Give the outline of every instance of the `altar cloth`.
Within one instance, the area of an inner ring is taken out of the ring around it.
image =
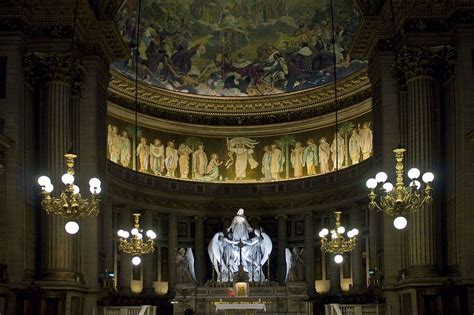
[[[217,303],[219,304],[215,304],[216,308],[216,312],[222,310],[255,310],[266,311],[266,305],[262,303]]]

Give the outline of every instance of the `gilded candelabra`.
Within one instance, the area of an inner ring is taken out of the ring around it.
[[[154,240],[157,236],[155,232],[151,230],[146,231],[147,241],[143,241],[143,229],[141,229],[139,224],[140,214],[138,213],[133,213],[134,221],[134,226],[130,232],[120,229],[117,233],[119,240],[118,249],[123,252],[132,255],[132,262],[134,265],[138,265],[142,262],[140,256],[148,254],[154,252],[154,246],[155,242]],[[128,239],[130,236],[130,240]]]
[[[329,231],[327,228],[323,228],[319,233],[321,240],[321,251],[331,254],[335,254],[334,261],[339,264],[343,262],[343,258],[342,254],[348,252],[352,251],[357,245],[357,237],[356,237],[359,233],[358,229],[355,228],[347,232],[347,239],[344,235],[346,229],[341,225],[340,221],[341,211],[335,211],[334,213],[336,218],[335,227]],[[330,232],[332,236],[329,238],[327,237]]]
[[[409,186],[405,186],[404,179],[404,169],[403,160],[405,149],[400,147],[394,150],[396,161],[396,181],[395,186],[391,183],[387,181],[387,175],[384,171],[376,174],[375,178],[371,178],[367,180],[366,185],[370,190],[369,196],[369,208],[378,210],[395,217],[393,224],[398,229],[404,229],[407,224],[406,216],[411,213],[415,212],[424,205],[430,205],[432,202],[432,188],[430,184],[434,179],[433,173],[427,172],[422,175],[422,180],[425,184],[422,195],[422,184],[418,179],[420,176],[420,170],[416,168],[412,168],[406,173],[410,181]],[[375,190],[378,185],[382,186],[377,193]]]
[[[100,210],[100,200],[98,196],[101,191],[101,181],[97,178],[93,178],[89,181],[91,196],[90,198],[85,198],[80,194],[80,190],[78,186],[74,184],[75,179],[74,177],[75,173],[74,166],[77,155],[69,153],[64,155],[67,168],[66,174],[62,175],[61,180],[64,184],[65,188],[57,198],[51,195],[54,188],[49,177],[45,176],[39,177],[38,182],[42,189],[41,196],[42,197],[41,204],[42,208],[49,214],[58,215],[66,218],[68,221],[65,225],[66,232],[70,234],[76,234],[79,230],[79,225],[76,221],[83,216],[97,215]]]

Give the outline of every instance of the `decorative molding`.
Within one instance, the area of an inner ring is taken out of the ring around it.
[[[296,92],[257,97],[211,97],[199,96],[167,91],[140,82],[138,93],[139,109],[141,113],[173,121],[207,125],[248,125],[269,124],[306,119],[326,114],[334,111],[334,85],[330,83],[317,88]],[[370,98],[370,87],[366,67],[356,73],[338,82],[338,89],[339,97],[338,108],[342,109]],[[132,80],[112,70],[112,76],[109,88],[109,100],[114,103],[135,110],[135,86]]]

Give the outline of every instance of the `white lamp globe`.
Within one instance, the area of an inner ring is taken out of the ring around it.
[[[122,237],[126,239],[130,236],[130,233],[127,231],[123,231],[122,235],[124,235]]]
[[[336,239],[337,238],[337,234],[334,232],[332,232],[331,235],[332,239]]]
[[[117,231],[117,235],[120,237],[123,237],[123,235],[125,231],[121,229]]]
[[[389,182],[387,182],[383,184],[383,188],[387,193],[392,191],[393,189],[393,184]]]
[[[79,229],[79,224],[77,222],[73,221],[70,221],[65,224],[65,231],[69,234],[73,235],[78,233]]]
[[[73,192],[74,194],[78,194],[80,192],[80,188],[76,185],[73,185]]]
[[[146,233],[147,237],[151,239],[155,239],[156,237],[156,233],[154,231],[150,230],[149,229]]]
[[[339,226],[337,229],[337,231],[339,234],[343,234],[345,232],[345,228],[343,226]]]
[[[65,185],[69,185],[74,183],[74,176],[70,174],[66,173],[67,174],[62,175],[61,179],[62,181]]]
[[[139,233],[137,234],[136,235],[137,239],[140,240],[143,238],[143,234]]]
[[[38,184],[43,187],[44,187],[48,184],[51,184],[51,181],[49,177],[45,176],[40,176],[38,179]]]
[[[411,168],[408,172],[407,174],[409,178],[413,180],[418,178],[420,175],[420,170],[416,168]]]
[[[138,256],[134,256],[132,259],[132,264],[136,266],[139,265],[140,265],[141,261],[141,258]]]
[[[96,187],[90,186],[90,190],[91,194],[99,194],[101,191],[101,187]]]
[[[378,183],[382,183],[386,181],[388,177],[386,173],[384,172],[380,172],[376,174],[375,178]]]
[[[352,229],[351,231],[348,231],[347,234],[348,237],[351,238],[354,236],[353,233]]]
[[[367,180],[366,184],[367,188],[372,189],[374,189],[377,185],[377,180],[373,178],[371,178]]]
[[[432,182],[434,179],[434,174],[430,172],[425,172],[427,173],[423,174],[422,178],[423,182],[428,183]]]
[[[335,263],[339,264],[343,262],[343,256],[339,254],[335,255],[334,259]]]
[[[133,235],[137,235],[139,232],[137,228],[133,228],[131,231],[132,236]]]
[[[359,234],[359,230],[356,228],[355,227],[352,231],[354,236],[357,236]]]
[[[406,218],[402,216],[399,216],[394,219],[393,224],[396,229],[400,230],[404,229],[407,225],[407,220]]]
[[[96,188],[101,186],[101,181],[97,178],[91,178],[89,181],[89,185],[92,187],[96,187]]]
[[[54,186],[50,183],[46,185],[44,190],[49,193],[50,193],[54,190]]]
[[[324,235],[322,236],[327,236],[329,234],[329,230],[327,228],[323,228],[321,231],[321,233]]]

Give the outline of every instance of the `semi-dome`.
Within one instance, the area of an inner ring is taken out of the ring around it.
[[[359,21],[359,14],[354,1],[334,1],[334,13],[335,39],[333,45],[331,11],[328,1],[252,0],[241,1],[191,0],[173,1],[142,1],[138,51],[139,55],[139,80],[164,90],[188,94],[222,97],[263,96],[311,89],[334,81],[333,53],[335,49],[337,64],[337,78],[344,78],[365,68],[366,62],[348,53],[349,43]],[[136,46],[137,15],[135,1],[127,1],[117,16],[117,21],[124,41],[129,45],[132,58],[137,53]],[[116,71],[130,78],[134,78],[135,69],[134,58],[117,62],[111,67]]]

